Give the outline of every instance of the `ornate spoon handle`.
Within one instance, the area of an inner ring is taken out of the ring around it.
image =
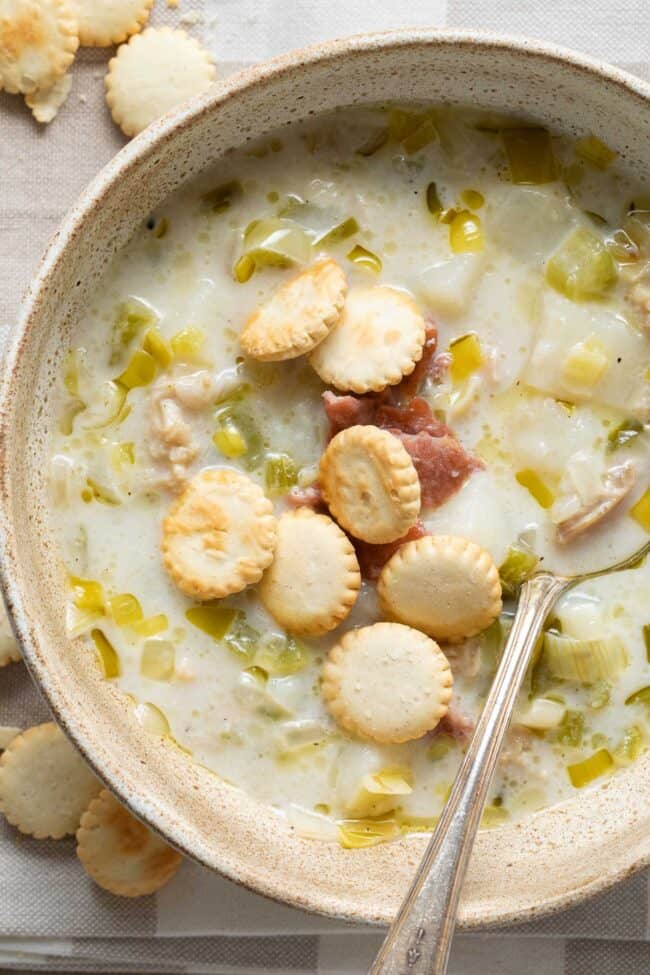
[[[571,585],[572,581],[541,572],[523,584],[513,625],[481,716],[441,817],[411,887],[370,971],[370,975],[445,975],[456,919],[459,896],[487,795],[521,684],[538,637],[548,612],[559,595]]]

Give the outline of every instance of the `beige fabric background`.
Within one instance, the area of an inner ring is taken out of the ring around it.
[[[134,902],[120,900],[98,889],[84,875],[74,856],[72,842],[40,843],[21,836],[0,821],[0,970],[245,973],[262,972],[357,975],[365,970],[380,940],[377,933],[317,918],[262,900],[193,864],[185,863],[175,880],[157,896]],[[242,66],[307,43],[361,31],[408,26],[480,27],[512,33],[523,33],[572,46],[615,63],[650,80],[650,0],[483,0],[375,0],[374,5],[348,0],[183,0],[175,11],[157,0],[152,21],[184,26],[213,49],[222,77]],[[125,141],[111,122],[103,100],[103,77],[111,51],[83,50],[74,65],[72,94],[52,125],[39,128],[18,98],[0,93],[0,347],[15,319],[21,296],[52,233],[79,192]],[[453,975],[640,975],[650,974],[650,896],[648,878],[641,874],[596,900],[546,920],[507,931],[456,937],[450,970]],[[47,711],[20,663],[0,672],[0,723],[25,726],[47,718]]]

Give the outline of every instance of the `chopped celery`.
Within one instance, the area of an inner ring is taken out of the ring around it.
[[[174,358],[181,361],[200,364],[203,362],[202,354],[206,336],[202,330],[194,327],[189,327],[173,335],[170,342]]]
[[[501,658],[507,637],[512,624],[511,619],[505,616],[501,616],[496,618],[480,635],[481,643],[481,658],[486,664],[491,672],[495,671]]]
[[[170,681],[173,677],[175,665],[175,649],[173,643],[164,639],[149,639],[144,642],[140,660],[140,672],[143,676],[154,680],[166,682]]]
[[[112,644],[105,635],[102,630],[96,628],[91,630],[91,636],[96,648],[98,661],[103,675],[106,679],[111,679],[120,675],[121,671],[118,654]]]
[[[634,418],[627,418],[607,436],[608,444],[607,448],[608,452],[613,452],[620,448],[633,442],[644,430],[644,425],[641,421]]]
[[[347,259],[356,265],[376,273],[380,272],[382,268],[382,262],[378,255],[375,254],[361,245],[356,245],[347,253]]]
[[[588,758],[578,763],[567,766],[567,771],[572,785],[576,788],[581,788],[587,785],[595,779],[601,776],[610,770],[615,763],[608,749],[602,748]]]
[[[243,254],[236,262],[233,268],[233,275],[236,281],[243,284],[247,282],[253,275],[256,267],[254,258],[248,254]]]
[[[426,202],[428,211],[434,216],[439,217],[443,208],[437,190],[435,182],[430,182],[427,187],[426,194]]]
[[[524,469],[517,472],[515,476],[518,483],[527,489],[532,496],[542,508],[547,509],[551,507],[555,500],[555,496],[537,473],[530,469]]]
[[[625,731],[622,741],[614,750],[613,755],[616,764],[621,765],[631,765],[645,750],[645,736],[642,729],[638,725],[633,725]]]
[[[523,185],[539,185],[554,181],[557,177],[557,167],[550,135],[546,129],[539,127],[502,128],[501,134],[508,161],[512,183]]]
[[[241,183],[237,179],[223,184],[203,194],[202,199],[208,208],[214,213],[221,213],[230,208],[233,203],[243,195],[243,188]]]
[[[561,703],[550,698],[536,697],[531,700],[527,708],[516,716],[516,723],[533,730],[543,731],[558,727],[562,722],[566,713],[566,707]]]
[[[220,640],[225,637],[236,618],[238,613],[236,609],[219,605],[202,605],[190,608],[185,613],[185,617],[191,624],[216,640]]]
[[[239,613],[225,635],[225,642],[228,648],[243,659],[248,660],[252,660],[255,656],[260,638],[260,632],[250,626]]]
[[[396,820],[391,818],[382,820],[363,819],[355,820],[342,820],[337,823],[340,843],[345,849],[358,849],[373,846],[396,837],[400,834],[401,830]]]
[[[231,459],[237,458],[245,454],[248,448],[245,438],[232,419],[229,417],[223,420],[220,427],[213,436],[213,442],[221,454],[225,457]]]
[[[100,484],[92,478],[88,477],[86,480],[86,486],[82,489],[81,494],[82,499],[86,504],[95,501],[111,506],[118,506],[121,502],[114,492]]]
[[[315,237],[313,242],[315,246],[322,247],[332,247],[346,240],[350,237],[359,232],[360,228],[358,222],[353,216],[335,225],[320,236]]]
[[[650,705],[650,685],[638,689],[627,697],[625,701],[625,705],[632,705],[641,703],[645,705]]]
[[[136,718],[143,728],[149,733],[157,736],[166,737],[170,735],[171,731],[169,723],[164,713],[155,705],[150,702],[145,702],[136,706],[135,713]]]
[[[142,302],[132,299],[120,305],[112,331],[109,365],[115,365],[121,361],[125,350],[144,329],[153,327],[156,322],[156,316],[152,309]]]
[[[389,136],[389,132],[387,128],[382,128],[373,133],[356,149],[356,154],[366,157],[374,155],[378,151],[387,143]]]
[[[452,359],[450,369],[450,375],[453,383],[458,385],[483,366],[484,359],[479,337],[473,332],[451,341],[449,349]]]
[[[171,345],[161,334],[157,329],[149,329],[144,336],[142,344],[143,350],[156,360],[158,364],[162,369],[166,369],[171,364],[173,357],[173,353]]]
[[[532,552],[516,546],[511,546],[508,550],[505,560],[499,568],[499,572],[503,593],[507,596],[515,596],[523,583],[535,570],[540,559]]]
[[[159,614],[154,616],[145,618],[131,624],[132,628],[139,636],[146,637],[154,636],[168,628],[168,617],[164,614]]]
[[[598,337],[592,335],[583,341],[576,343],[570,348],[562,365],[562,376],[569,383],[582,386],[593,386],[599,381],[608,368],[609,362],[607,351]]]
[[[471,210],[481,209],[485,202],[485,198],[479,191],[472,189],[468,189],[461,192],[461,201]]]
[[[610,681],[616,679],[629,663],[628,655],[624,644],[620,637],[612,636],[596,639],[581,640],[548,631],[544,633],[544,655],[549,669],[555,677],[566,680],[572,680],[587,684],[592,684],[600,679]]]
[[[581,712],[573,710],[566,710],[565,714],[557,728],[555,736],[558,742],[577,748],[581,745],[584,732],[584,716]]]
[[[612,150],[603,142],[597,137],[593,135],[589,135],[577,141],[575,145],[575,149],[576,155],[602,170],[606,169],[614,160],[618,154]]]
[[[117,377],[116,382],[128,390],[135,388],[149,385],[155,377],[157,370],[157,362],[155,358],[143,349],[138,349],[133,354],[123,373]]]
[[[468,210],[461,210],[455,214],[449,225],[449,241],[452,252],[457,254],[462,253],[474,253],[482,251],[485,245],[483,232],[480,219],[477,215],[472,213]]]
[[[426,754],[428,759],[436,762],[448,754],[450,750],[454,749],[458,744],[457,740],[454,736],[445,734],[436,734],[427,748]]]
[[[110,597],[107,601],[107,606],[109,613],[116,624],[120,626],[130,625],[140,622],[143,618],[143,612],[140,604],[137,598],[131,594],[127,593],[123,593]]]
[[[561,244],[559,248],[548,261],[546,267],[546,280],[553,288],[573,301],[583,301],[602,297],[617,279],[617,273],[615,263],[602,240],[588,230],[582,227],[577,229]]]
[[[269,454],[264,467],[265,487],[267,495],[272,498],[283,496],[297,483],[298,467],[289,455],[282,453]]]
[[[285,267],[290,265],[307,263],[311,258],[313,249],[310,235],[300,224],[288,218],[270,217],[251,222],[244,232],[243,255],[252,258],[255,269],[267,266],[276,266]]]
[[[115,470],[119,472],[127,465],[133,465],[135,462],[135,446],[133,442],[116,442],[111,445],[111,461]]]
[[[285,638],[279,637],[268,639],[260,644],[255,654],[254,660],[255,666],[261,668],[271,677],[284,677],[292,675],[302,670],[309,662],[309,654],[305,646],[293,637],[289,636]]]
[[[76,576],[69,576],[69,582],[73,592],[73,603],[78,609],[103,614],[105,604],[102,584],[94,580],[81,578]]]
[[[80,424],[83,429],[92,430],[102,430],[114,424],[120,424],[130,412],[130,407],[126,402],[128,390],[120,381],[107,381],[102,383],[99,392],[101,403],[99,410],[88,409],[85,415],[80,417]]]
[[[650,533],[650,488],[648,488],[638,501],[630,508],[629,514],[646,532]]]

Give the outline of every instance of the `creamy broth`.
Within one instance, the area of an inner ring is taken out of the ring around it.
[[[384,747],[355,740],[336,726],[321,700],[319,681],[323,659],[344,630],[380,620],[374,582],[366,580],[350,616],[335,631],[317,639],[287,637],[261,605],[254,586],[203,611],[171,583],[160,557],[161,523],[184,479],[210,465],[234,466],[265,488],[279,514],[288,507],[287,490],[312,486],[328,432],[322,383],[305,358],[272,364],[243,360],[237,336],[248,315],[302,264],[328,253],[344,267],[351,288],[381,282],[409,292],[437,325],[439,368],[425,379],[419,393],[481,464],[442,505],[421,510],[425,531],[463,535],[487,548],[497,565],[520,571],[522,558],[568,573],[603,566],[636,550],[650,532],[649,460],[650,272],[648,193],[599,142],[508,129],[511,124],[464,109],[350,109],[289,130],[230,156],[161,206],[114,262],[77,327],[61,378],[59,431],[52,441],[51,514],[61,540],[62,568],[70,577],[69,632],[87,635],[88,653],[98,652],[107,678],[133,697],[138,715],[152,734],[170,734],[192,759],[285,813],[300,832],[354,846],[375,842],[406,830],[431,828],[442,806],[490,684],[514,606],[506,599],[503,616],[481,635],[446,649],[453,674],[453,722],[419,740]],[[528,674],[484,819],[491,827],[561,800],[642,754],[650,689],[650,562],[637,568],[582,585],[559,602],[547,627],[550,634]],[[559,678],[548,665],[554,636],[599,642],[604,658],[623,654],[624,665],[586,682]],[[597,502],[610,470],[629,470],[633,484],[608,518],[561,546],[556,542],[557,525]],[[361,782],[385,769],[400,770],[402,792],[369,796]],[[285,233],[284,267],[268,248],[268,230]],[[251,240],[266,230],[257,264],[250,258]]]

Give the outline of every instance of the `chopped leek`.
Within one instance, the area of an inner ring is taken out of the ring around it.
[[[539,697],[533,699],[527,708],[516,717],[516,723],[533,730],[543,731],[558,727],[563,720],[566,713],[566,707],[559,702],[549,698]]]
[[[356,245],[347,255],[347,259],[358,266],[366,269],[375,273],[379,273],[382,268],[382,260],[375,254],[361,245]]]
[[[625,766],[633,763],[645,750],[645,736],[642,729],[638,725],[633,725],[625,731],[622,742],[614,749],[613,756],[616,764]]]
[[[117,377],[116,382],[128,390],[135,388],[149,385],[155,377],[157,370],[157,362],[155,358],[143,349],[138,349],[133,354],[123,373]]]
[[[544,656],[550,671],[557,678],[576,681],[587,684],[592,684],[599,680],[614,681],[630,663],[624,643],[619,636],[611,636],[600,639],[591,639],[581,640],[548,631],[544,635]]]
[[[356,154],[366,157],[372,156],[378,151],[387,143],[389,136],[389,132],[387,128],[382,128],[371,134],[356,150]]]
[[[96,628],[91,630],[91,636],[96,648],[99,665],[103,675],[107,679],[111,679],[120,675],[121,671],[118,654],[112,644],[105,635],[102,630]]]
[[[173,643],[164,639],[149,639],[144,642],[140,660],[140,672],[143,676],[154,680],[166,682],[170,681],[173,677],[175,665],[175,649]]]
[[[154,616],[145,618],[131,624],[132,628],[139,636],[146,637],[151,637],[166,630],[169,624],[166,614],[159,614]]]
[[[645,705],[650,705],[650,684],[639,689],[628,696],[625,701],[625,705],[632,705],[641,703]]]
[[[523,185],[539,185],[554,181],[557,177],[557,167],[550,135],[546,129],[539,127],[502,128],[501,134],[509,165],[512,183]]]
[[[269,454],[266,461],[264,472],[266,494],[272,498],[279,497],[286,494],[297,483],[298,469],[294,461],[289,455],[283,453]]]
[[[342,820],[337,823],[339,839],[342,846],[347,849],[356,849],[370,847],[394,838],[401,834],[400,826],[393,818],[381,820],[364,819],[354,820]]]
[[[593,135],[589,135],[577,141],[575,145],[575,149],[576,155],[602,170],[606,169],[616,158],[618,154],[612,150],[603,142],[597,137]]]
[[[614,766],[614,761],[608,749],[602,748],[586,759],[581,762],[567,766],[567,771],[572,785],[576,788],[581,788],[587,785],[595,779],[601,776],[610,770]]]
[[[239,613],[225,635],[225,642],[229,649],[246,661],[254,658],[260,638],[260,632],[248,625],[242,615]]]
[[[95,501],[111,506],[117,506],[121,503],[119,498],[109,489],[100,484],[92,478],[88,477],[86,480],[86,486],[82,489],[81,494],[82,499],[86,504]]]
[[[156,736],[165,737],[169,736],[171,732],[169,723],[164,713],[156,706],[150,702],[145,702],[136,706],[135,713],[136,718],[145,731]]]
[[[633,442],[644,430],[644,424],[640,421],[634,418],[626,419],[607,436],[608,444],[607,448],[608,452],[612,452]]]
[[[449,349],[452,359],[450,369],[450,375],[453,383],[458,385],[483,366],[484,359],[479,337],[473,332],[451,341]]]
[[[113,326],[111,342],[111,353],[109,361],[109,365],[115,365],[121,361],[124,351],[144,329],[153,327],[156,323],[156,316],[152,309],[142,302],[134,299],[130,299],[119,307],[116,319]]]
[[[485,202],[485,198],[479,191],[472,189],[468,189],[461,192],[461,201],[471,210],[481,209]]]
[[[243,435],[231,417],[225,417],[220,427],[213,436],[213,442],[221,454],[225,457],[231,459],[237,458],[245,454],[248,448],[247,443]]]
[[[242,184],[238,180],[234,180],[223,184],[203,194],[202,199],[208,208],[214,213],[221,213],[230,208],[233,203],[242,196],[243,192]]]
[[[392,813],[400,803],[402,797],[411,793],[413,789],[413,775],[409,769],[397,767],[388,767],[375,773],[371,773],[364,776],[352,800],[346,803],[345,810],[346,814],[355,818],[377,817]]]
[[[111,461],[114,469],[119,473],[126,466],[132,466],[135,462],[135,444],[132,442],[116,442],[111,445]]]
[[[85,404],[79,399],[70,399],[64,406],[62,410],[59,425],[60,432],[65,436],[70,436],[74,428],[74,418],[85,409]]]
[[[293,713],[270,693],[266,686],[266,675],[260,674],[257,667],[242,672],[235,690],[235,696],[239,703],[252,710],[275,720],[279,720],[292,717]]]
[[[602,343],[597,337],[592,335],[583,341],[576,343],[570,348],[562,365],[562,376],[569,383],[587,387],[595,385],[607,370],[609,363],[607,351]]]
[[[397,813],[396,818],[400,827],[401,834],[418,833],[430,833],[435,830],[439,822],[439,817],[428,817],[406,816],[402,813]]]
[[[73,592],[73,602],[76,607],[81,610],[86,610],[94,613],[103,614],[104,610],[104,596],[102,584],[94,580],[81,578],[76,576],[69,576],[69,582]]]
[[[503,806],[494,803],[484,807],[480,823],[481,828],[486,829],[495,828],[504,824],[509,818],[509,813]]]
[[[155,222],[153,229],[153,236],[157,239],[163,239],[166,235],[169,229],[169,222],[166,217],[162,217]]]
[[[462,253],[475,253],[484,250],[484,237],[480,219],[477,215],[472,213],[468,210],[461,210],[455,214],[449,225],[449,241],[452,252],[457,254]]]
[[[601,679],[600,681],[595,682],[589,701],[589,707],[593,710],[599,710],[606,706],[609,702],[611,697],[611,690],[610,685]]]
[[[426,194],[426,202],[428,211],[434,216],[439,217],[443,208],[440,200],[435,182],[430,182],[427,187]]]
[[[76,397],[80,395],[80,378],[79,373],[86,354],[86,350],[82,348],[70,349],[66,354],[63,365],[63,384],[70,395]]]
[[[650,533],[650,488],[648,488],[638,501],[629,509],[629,514],[646,532]]]
[[[556,734],[557,741],[563,744],[576,748],[580,746],[582,742],[584,731],[584,716],[581,712],[573,710],[567,710],[561,721],[557,727]]]
[[[401,143],[403,148],[408,155],[412,155],[428,145],[437,139],[437,131],[434,123],[431,118],[424,118],[416,128],[403,138]]]
[[[170,343],[174,358],[181,361],[200,364],[203,362],[203,351],[206,335],[202,330],[194,327],[188,327],[172,336]]]
[[[107,606],[109,613],[116,624],[120,626],[131,625],[141,621],[144,615],[140,604],[137,598],[128,592],[110,597],[107,601]]]
[[[284,677],[292,675],[302,670],[309,662],[309,654],[305,646],[293,637],[289,636],[285,638],[275,637],[261,642],[255,654],[254,660],[255,666],[261,668],[271,677]]]
[[[313,242],[316,247],[332,247],[346,240],[350,237],[359,232],[360,228],[358,222],[353,216],[336,225],[319,236],[315,237]]]
[[[523,583],[535,570],[540,559],[532,552],[512,545],[508,550],[505,560],[499,568],[499,572],[503,593],[507,596],[515,596]]]
[[[306,264],[311,258],[313,248],[309,233],[300,224],[288,218],[270,217],[251,222],[244,232],[243,255],[253,260],[253,270],[267,266],[286,267],[295,264]],[[236,277],[240,279],[236,270]]]
[[[250,280],[256,269],[255,260],[251,255],[243,254],[236,262],[233,268],[233,275],[236,281],[242,284]]]
[[[216,641],[223,640],[236,618],[238,613],[236,609],[219,605],[203,605],[190,608],[185,613],[186,620]]]
[[[644,642],[646,653],[646,659],[649,664],[650,662],[650,624],[646,624],[642,626],[642,634]]]
[[[158,364],[162,369],[166,369],[171,364],[173,357],[173,353],[171,345],[161,334],[157,329],[149,329],[144,336],[142,344],[143,350],[156,360]]]
[[[218,427],[213,439],[216,447],[227,457],[245,457],[244,466],[249,470],[255,469],[259,464],[263,453],[263,442],[262,437],[250,413],[242,403],[231,400],[225,402],[216,410],[215,417]]]
[[[114,424],[120,424],[128,415],[130,408],[126,401],[128,390],[120,381],[107,381],[101,384],[98,397],[101,401],[99,411],[92,408],[87,410],[86,414],[80,417],[80,424],[83,429],[90,430],[102,430]]]
[[[433,118],[429,113],[407,111],[403,109],[395,108],[389,112],[388,121],[388,130],[390,138],[396,142],[399,142],[408,154],[412,154],[425,146],[437,138],[437,132]]]
[[[617,273],[614,261],[602,240],[585,228],[578,228],[563,242],[546,264],[546,280],[553,288],[573,301],[581,301],[600,298],[616,281]]]
[[[528,469],[524,469],[517,472],[515,476],[518,483],[528,490],[532,496],[542,508],[547,509],[551,507],[555,500],[555,496],[541,478],[535,471]]]

